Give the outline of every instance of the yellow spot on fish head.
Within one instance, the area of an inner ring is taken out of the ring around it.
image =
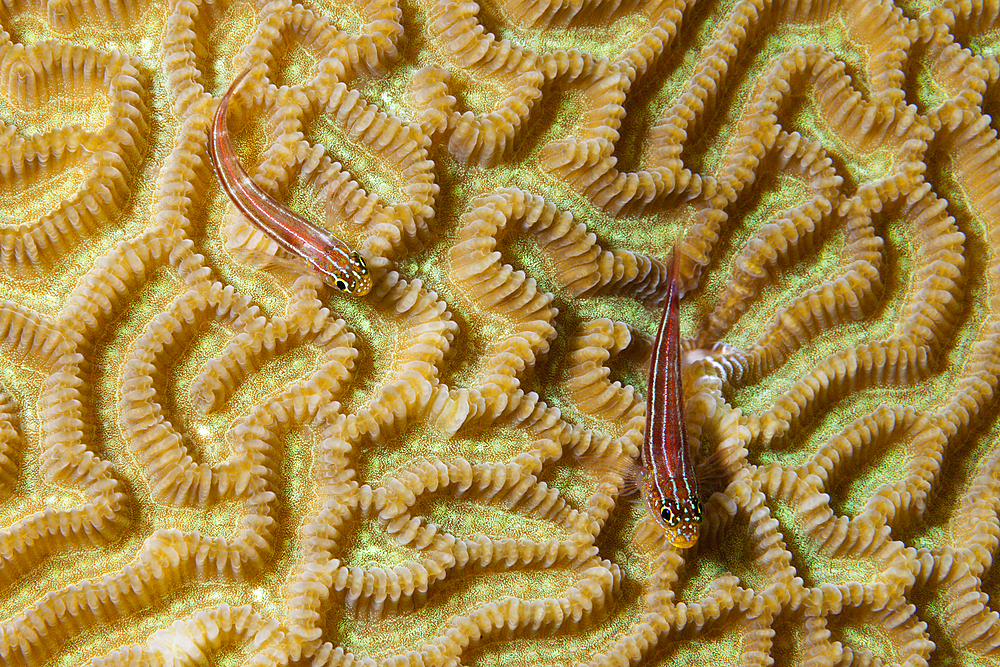
[[[699,534],[699,525],[693,522],[687,521],[681,523],[674,528],[667,531],[668,538],[675,547],[685,549],[692,547],[697,541]]]
[[[695,499],[687,499],[667,498],[658,503],[653,514],[664,531],[668,540],[677,548],[690,548],[697,542],[700,524],[703,516],[703,509],[699,500]]]
[[[362,297],[372,290],[372,280],[365,261],[361,255],[355,251],[352,255],[351,260],[346,262],[341,258],[334,258],[326,255],[316,261],[316,267],[327,284],[341,291]]]

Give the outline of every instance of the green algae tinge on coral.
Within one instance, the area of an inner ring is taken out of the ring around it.
[[[433,667],[703,665],[985,665],[1000,661],[1000,578],[991,565],[1000,540],[1000,151],[994,118],[1000,110],[1000,4],[979,2],[618,0],[274,2],[49,0],[0,7],[0,663],[7,665],[224,665]],[[669,278],[665,264],[676,241],[680,262],[684,411],[696,459],[717,455],[723,475],[705,482],[705,517],[696,548],[675,550],[621,477],[642,443],[648,358]],[[361,299],[290,270],[285,252],[236,210],[214,177],[207,147],[214,111],[234,76],[250,68],[227,119],[239,160],[264,191],[362,253],[375,283]]]

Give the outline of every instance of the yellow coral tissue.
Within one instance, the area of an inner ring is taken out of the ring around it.
[[[301,0],[4,0],[0,5],[0,664],[4,667],[667,667],[904,667],[1000,665],[1000,263],[1000,0]],[[671,547],[626,478],[643,440],[648,362],[675,246],[680,264],[685,426],[701,469],[706,517],[694,549]],[[235,208],[213,174],[207,143],[220,97],[244,69],[250,73],[231,101],[228,125],[241,164],[266,193],[360,251],[375,283],[363,298],[329,290]]]

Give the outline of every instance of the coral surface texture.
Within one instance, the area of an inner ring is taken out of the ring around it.
[[[80,667],[243,665],[305,667],[968,666],[1000,663],[1000,341],[1000,4],[995,0],[236,0],[3,0],[0,6],[0,665]],[[671,251],[679,260],[683,408],[706,513],[694,548],[675,549],[631,488],[645,426],[648,361],[665,299]],[[241,164],[268,195],[357,248],[371,267],[373,290],[363,297],[331,290],[235,208],[214,175],[208,148],[214,112],[233,79],[248,70],[229,105],[228,127]]]

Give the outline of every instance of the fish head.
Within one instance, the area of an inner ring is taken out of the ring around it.
[[[702,505],[698,497],[661,497],[654,490],[647,488],[645,496],[650,510],[657,522],[663,530],[669,542],[678,548],[685,549],[692,547],[697,541],[702,520],[704,514]]]
[[[372,279],[365,260],[357,251],[353,251],[350,263],[337,262],[328,256],[320,259],[317,263],[317,268],[321,274],[324,281],[329,285],[341,291],[359,296],[367,295],[372,290]]]

